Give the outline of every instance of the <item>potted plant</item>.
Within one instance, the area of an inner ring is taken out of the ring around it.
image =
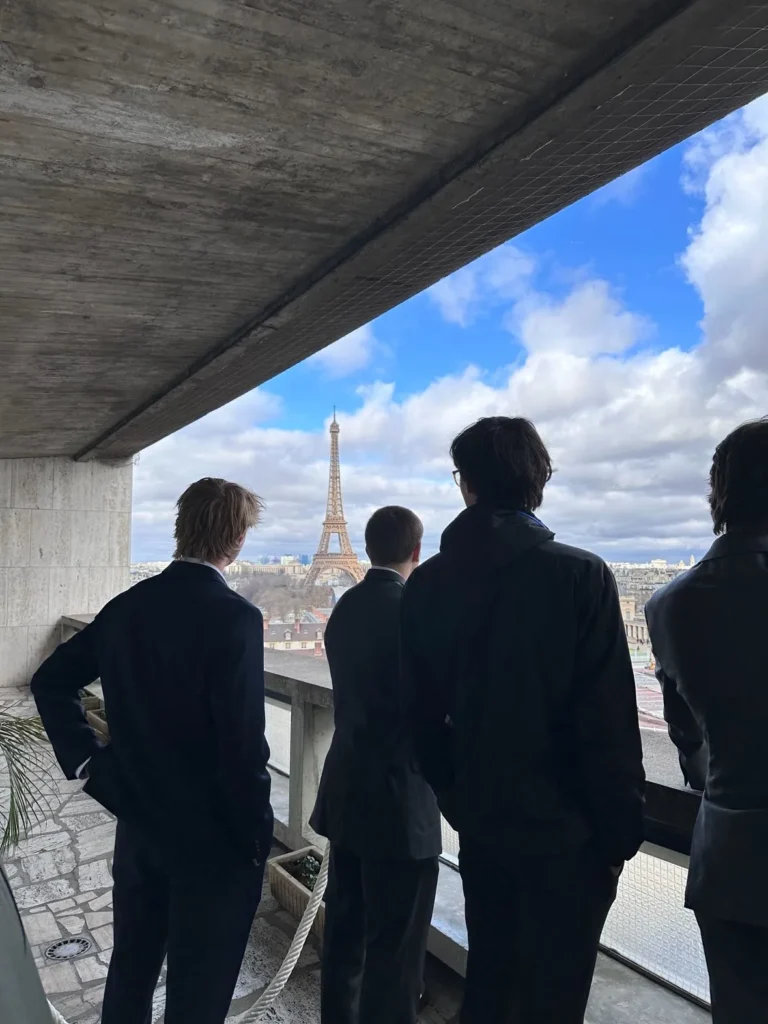
[[[281,855],[268,861],[268,874],[271,891],[277,902],[296,919],[300,920],[306,908],[323,860],[323,853],[316,847],[311,846]],[[321,902],[311,932],[322,943],[325,920],[325,903]]]
[[[0,775],[4,776],[0,801],[0,856],[5,853],[23,839],[33,824],[39,821],[47,809],[45,793],[41,786],[42,778],[48,774],[50,764],[47,751],[47,738],[40,718],[13,715],[11,707],[0,711]]]

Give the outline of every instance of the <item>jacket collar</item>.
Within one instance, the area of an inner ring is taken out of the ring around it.
[[[375,581],[382,580],[399,583],[400,585],[404,585],[405,581],[401,574],[392,568],[374,566],[369,569],[366,574],[366,579]]]
[[[717,538],[702,559],[704,561],[740,554],[761,552],[768,553],[768,534],[750,535],[738,533],[727,533]]]
[[[164,572],[180,578],[185,575],[187,579],[207,579],[219,582],[228,587],[229,585],[223,573],[215,566],[201,561],[185,559],[175,559],[166,568]]]

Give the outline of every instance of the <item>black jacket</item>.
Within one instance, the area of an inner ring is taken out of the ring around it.
[[[552,533],[526,514],[476,505],[462,512],[443,534],[440,553],[417,570],[406,587],[403,608],[404,680],[417,752],[426,777],[435,788],[442,811],[460,833],[461,839],[506,848],[510,853],[536,856],[566,852],[591,840],[605,859],[613,864],[634,856],[643,838],[643,770],[634,681],[615,583],[606,565],[595,555],[554,542]]]
[[[687,905],[727,919],[768,927],[768,772],[766,768],[766,744],[768,740],[768,677],[765,664],[765,645],[768,620],[768,536],[750,537],[728,534],[716,540],[701,562],[656,593],[645,607],[670,734],[679,749],[685,779],[704,793],[694,833],[687,890]]]
[[[145,831],[156,845],[186,862],[198,858],[262,859],[268,853],[272,830],[268,749],[265,736],[262,617],[258,609],[230,589],[216,570],[201,564],[174,562],[162,573],[138,584],[109,602],[90,625],[56,650],[33,676],[32,692],[60,765],[69,779],[90,756],[87,791],[122,819]],[[101,747],[85,719],[79,697],[80,689],[100,677],[110,732],[110,745]]]
[[[344,595],[334,610],[326,627],[325,644],[333,683],[335,732],[324,766],[315,809],[310,820],[313,829],[345,849],[362,856],[398,859],[423,859],[441,853],[441,829],[439,813],[433,793],[415,766],[405,730],[401,706],[399,635],[400,609],[404,581],[392,570],[372,568],[363,581]]]

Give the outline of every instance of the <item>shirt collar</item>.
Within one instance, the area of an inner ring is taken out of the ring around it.
[[[225,574],[216,566],[209,562],[197,558],[186,556],[182,556],[179,561],[196,564],[203,565],[212,569],[218,573],[224,581],[228,584]]]
[[[405,583],[405,578],[398,571],[388,567],[378,566],[373,566],[368,570],[368,574],[372,574],[376,575],[381,574],[385,574],[401,583]]]

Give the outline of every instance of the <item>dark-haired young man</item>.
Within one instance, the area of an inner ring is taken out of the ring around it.
[[[404,682],[411,726],[420,763],[446,817],[459,833],[469,950],[462,1023],[469,1024],[514,1021],[536,1024],[582,1024],[602,927],[614,897],[622,863],[636,854],[642,839],[643,768],[633,675],[615,583],[606,565],[595,555],[557,543],[552,532],[534,516],[552,472],[549,454],[533,425],[526,420],[492,416],[469,427],[454,440],[451,451],[466,508],[443,533],[440,552],[412,574],[403,601]]]
[[[655,594],[645,608],[671,737],[679,749],[683,775],[693,788],[704,791],[692,844],[686,903],[697,915],[709,970],[714,1024],[761,1024],[768,1020],[768,778],[765,750],[768,736],[768,693],[764,648],[768,608],[768,418],[739,426],[717,446],[711,469],[710,507],[717,539],[699,563]]]
[[[401,712],[399,621],[403,584],[419,561],[423,529],[420,520],[406,508],[391,506],[380,509],[370,518],[365,531],[366,549],[372,565],[364,580],[341,598],[327,625],[325,641],[334,692],[335,732],[325,764],[311,826],[330,840],[330,869],[323,951],[321,1010],[322,1024],[415,1024],[422,990],[427,938],[435,897],[441,841],[440,819],[434,795],[414,765]]]

